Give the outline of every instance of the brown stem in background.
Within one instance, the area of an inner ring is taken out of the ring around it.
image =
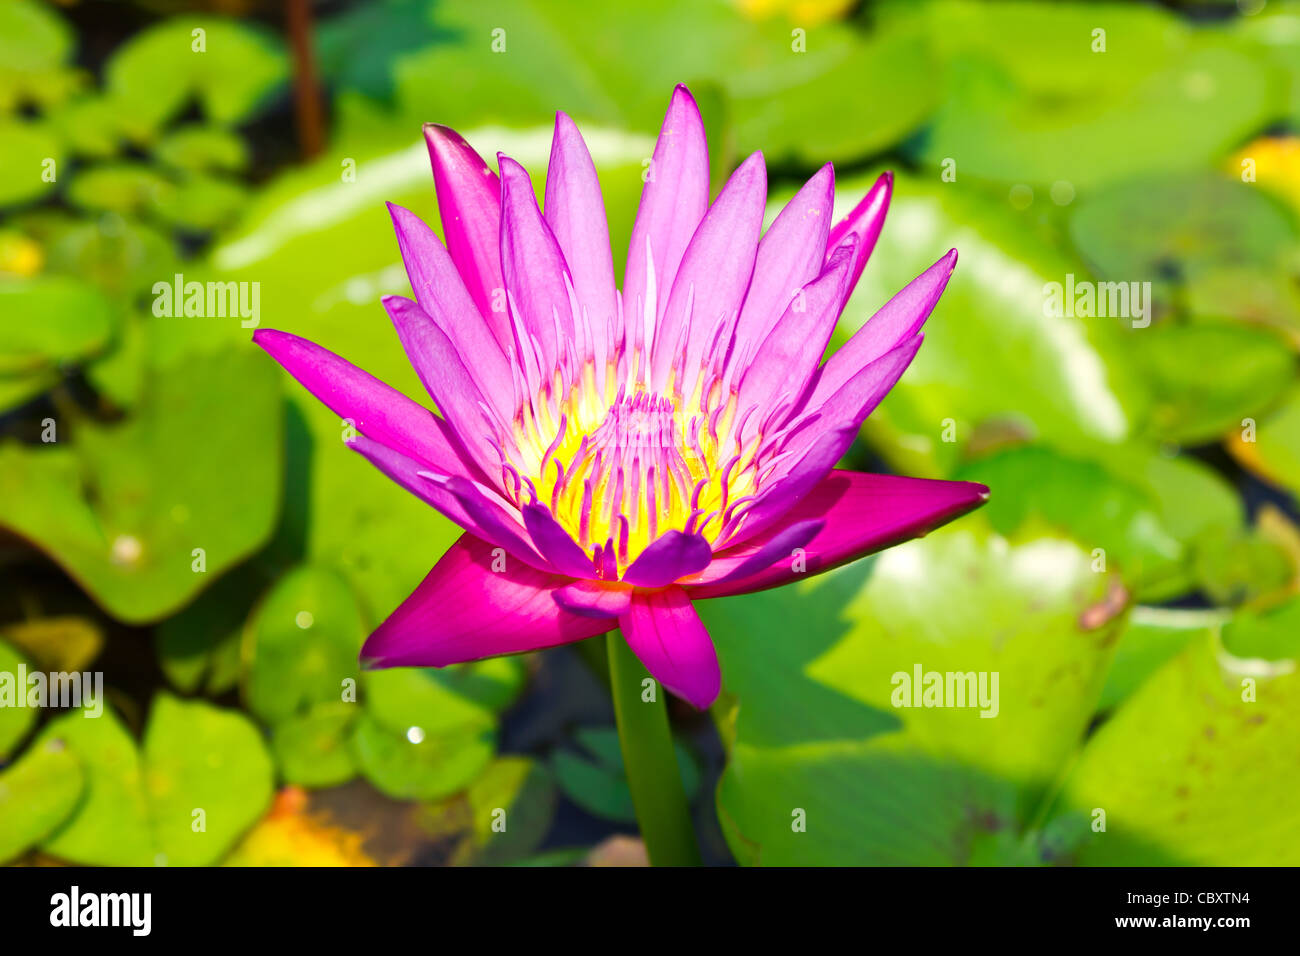
[[[324,127],[321,97],[312,43],[311,0],[286,0],[288,29],[294,64],[294,111],[298,139],[303,158],[310,159],[321,153],[324,143]]]

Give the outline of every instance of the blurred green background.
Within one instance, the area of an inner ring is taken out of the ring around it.
[[[414,587],[459,531],[344,448],[341,423],[252,345],[239,317],[156,316],[155,282],[257,282],[261,323],[314,339],[413,396],[424,398],[378,300],[408,290],[383,202],[397,201],[438,225],[420,123],[453,124],[487,157],[505,150],[543,180],[554,110],[579,120],[600,170],[618,260],[630,232],[644,167],[673,83],[689,84],[705,112],[717,186],[749,150],[765,151],[774,211],[821,162],[834,161],[841,215],[886,167],[898,175],[887,227],[835,338],[842,342],[900,287],[954,245],[961,259],[916,363],[869,422],[848,466],[987,482],[993,501],[945,530],[796,587],[700,604],[723,661],[724,695],[710,714],[671,710],[707,860],[717,863],[1110,864],[1300,864],[1300,529],[1300,3],[1151,4],[670,0],[662,2],[379,0],[371,2],[4,0],[0,23],[0,671],[101,671],[105,713],[0,706],[0,861],[42,864],[424,864],[634,862],[640,853],[596,643],[439,671],[356,672],[360,642]],[[891,674],[924,669],[999,672],[1000,713],[891,708]],[[1151,321],[1048,313],[1044,287],[1068,281],[1151,282]]]

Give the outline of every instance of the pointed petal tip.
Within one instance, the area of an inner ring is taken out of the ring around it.
[[[465,142],[464,138],[452,128],[441,124],[427,122],[422,125],[422,131],[426,139],[431,142],[436,141],[440,143],[448,141],[455,142]]]
[[[682,101],[686,101],[693,105],[695,104],[695,100],[690,90],[686,84],[679,83],[675,85],[672,95],[672,102]]]

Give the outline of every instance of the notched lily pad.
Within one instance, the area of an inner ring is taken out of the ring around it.
[[[282,429],[276,372],[250,350],[231,350],[207,356],[191,355],[156,371],[138,414],[122,425],[104,426],[82,421],[64,427],[71,439],[36,448],[11,444],[0,446],[0,524],[51,555],[107,611],[125,622],[142,623],[159,619],[181,607],[220,573],[255,550],[272,532],[279,505]]]

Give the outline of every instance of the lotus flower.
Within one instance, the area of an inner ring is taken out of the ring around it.
[[[720,662],[692,601],[776,587],[916,536],[975,507],[988,497],[982,485],[835,470],[865,419],[902,375],[922,344],[921,330],[957,262],[952,250],[895,296],[823,364],[827,343],[882,229],[893,180],[886,173],[844,220],[832,227],[833,171],[829,164],[814,175],[763,232],[767,177],[761,153],[746,158],[710,204],[709,166],[703,122],[688,90],[676,88],[659,136],[633,228],[622,291],[616,285],[603,200],[592,158],[571,118],[557,115],[542,209],[526,170],[502,154],[497,176],[458,133],[436,124],[425,127],[446,245],[414,213],[389,205],[415,301],[394,295],[383,300],[403,346],[442,417],[321,347],[283,331],[260,329],[253,339],[359,434],[349,444],[388,476],[466,530],[413,592],[370,637],[361,653],[368,666],[438,666],[555,646],[619,629],[632,651],[663,686],[703,709],[720,693]]]

